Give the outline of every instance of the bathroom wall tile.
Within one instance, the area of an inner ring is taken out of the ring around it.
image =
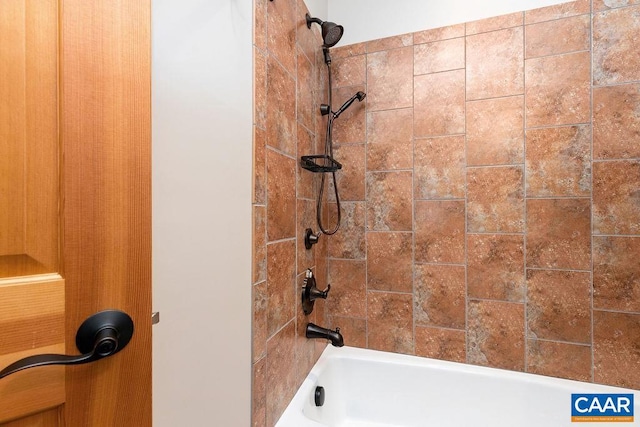
[[[514,13],[478,20],[466,23],[466,35],[471,35],[509,28],[514,27],[522,26],[524,14],[522,11]]]
[[[253,344],[252,348],[253,354],[253,362],[256,363],[266,356],[266,344],[268,336],[267,329],[267,300],[268,298],[267,285],[266,281],[263,281],[252,286],[253,302]]]
[[[590,50],[590,35],[591,21],[589,15],[582,15],[525,26],[525,57],[530,58],[543,56],[560,54],[569,52],[586,50]]]
[[[267,0],[254,0],[254,19],[253,40],[253,44],[258,48],[263,51],[267,49]]]
[[[253,265],[252,283],[257,283],[266,280],[266,208],[263,206],[253,206]]]
[[[640,35],[640,5],[600,12],[593,15],[593,81],[594,85],[601,85],[627,82],[640,80],[640,59],[638,55],[638,39]]]
[[[291,369],[296,365],[295,350],[295,343],[296,339],[295,328],[295,322],[291,321],[267,342],[266,381],[266,424],[270,427],[274,426],[295,394],[297,387],[296,369]]]
[[[542,197],[557,196],[564,197],[587,196],[591,195],[591,132],[589,124],[565,127],[532,129],[526,131],[527,144],[526,157],[526,192],[528,197]]]
[[[253,377],[254,379],[252,385],[252,427],[266,427],[266,366],[266,358],[262,358],[253,365]]]
[[[366,278],[367,272],[365,260],[343,260],[333,259],[329,261],[329,280],[331,287],[329,294],[332,303],[328,307],[330,317],[345,316],[362,318],[366,318]]]
[[[267,130],[267,59],[268,55],[254,48],[254,124],[261,129]]]
[[[333,258],[358,259],[364,259],[366,254],[365,241],[365,202],[341,202],[342,211],[340,231],[330,237],[329,246],[329,256]],[[332,203],[327,208],[329,215],[329,221],[324,224],[324,227],[332,230],[336,223],[336,205]]]
[[[634,158],[640,157],[640,84],[628,84],[616,86],[597,88],[593,89],[593,152],[594,159],[611,159]]]
[[[516,302],[523,302],[525,294],[524,255],[524,235],[501,235],[467,234],[467,241],[467,290],[469,298],[489,299]]]
[[[261,129],[257,126],[253,126],[254,133],[253,142],[253,204],[266,204],[266,135],[266,131]]]
[[[367,335],[368,347],[372,349],[409,354],[414,354],[412,295],[408,294],[380,292],[368,292]]]
[[[413,106],[413,46],[367,54],[367,105],[368,111],[374,111],[409,107]]]
[[[314,307],[314,311],[309,315],[305,315],[302,308],[301,291],[304,282],[305,274],[303,273],[296,278],[297,292],[299,292],[296,299],[296,312],[295,326],[296,332],[295,346],[296,364],[293,368],[296,372],[296,384],[298,385],[302,383],[317,360],[316,353],[316,345],[318,340],[310,339],[306,338],[306,328],[308,323],[313,323],[318,324],[316,317],[318,307]]]
[[[342,169],[336,172],[336,176],[340,199],[344,201],[360,201],[365,200],[365,144],[357,144],[355,145],[339,145],[334,148],[334,158],[342,164]],[[335,195],[332,179],[329,179],[330,185],[328,195],[330,201],[335,201]]]
[[[367,230],[388,231],[412,231],[412,172],[367,172],[366,177],[367,221],[366,220]]]
[[[526,118],[528,127],[533,127],[566,124],[584,123],[590,120],[590,64],[591,58],[589,52],[578,52],[554,56],[529,59],[525,61],[526,88]]]
[[[360,102],[356,101],[343,113],[333,123],[333,132],[332,139],[335,144],[351,143],[365,143],[366,114],[365,111],[368,98],[366,98]],[[333,111],[337,110],[345,102],[359,91],[366,91],[365,86],[350,87],[335,89],[333,95]],[[323,127],[321,133],[323,144],[325,140],[325,133],[326,125]],[[321,102],[328,102],[326,100]]]
[[[465,260],[465,204],[463,199],[455,201],[415,201],[415,262],[457,263],[462,264]]]
[[[612,161],[608,162],[593,162],[593,234],[627,234],[636,235],[640,234],[640,175],[640,161]]]
[[[371,112],[367,114],[367,154],[366,163],[368,171],[383,170],[410,169],[413,164],[412,148],[413,130],[413,109],[400,109],[394,110]]]
[[[528,340],[527,353],[527,366],[526,371],[530,373],[587,382],[591,382],[591,347],[583,345],[535,340]]]
[[[315,102],[313,89],[317,79],[315,71],[311,63],[300,49],[298,49],[297,60],[297,117],[298,123],[302,123],[307,129],[314,130],[315,126],[315,115],[317,106]]]
[[[435,28],[417,32],[414,33],[414,45],[460,37],[465,37],[465,24],[457,24],[444,27]]]
[[[594,12],[616,8],[629,6],[639,4],[640,0],[593,0],[593,10]]]
[[[432,73],[457,69],[464,68],[465,64],[465,40],[463,36],[459,38],[451,39],[416,45],[414,47],[414,74],[416,75]]]
[[[372,290],[403,292],[411,293],[413,289],[412,272],[413,250],[412,233],[367,232],[367,289]]]
[[[323,289],[326,288],[328,281],[328,246],[329,246],[327,237],[320,236],[318,243],[314,247],[316,257],[315,258],[315,266],[314,272],[317,284],[317,286]],[[319,232],[318,228],[314,222],[312,227],[315,233]]]
[[[469,232],[502,232],[511,233],[524,231],[524,210],[523,171],[521,167],[491,167],[489,168],[475,168],[467,170],[467,228]]]
[[[297,222],[296,246],[297,248],[297,274],[300,274],[304,272],[309,268],[314,268],[316,256],[315,251],[317,246],[315,245],[309,250],[305,249],[304,241],[306,233],[306,229],[311,228],[313,232],[317,232],[316,219],[316,204],[314,200],[298,199],[296,212]]]
[[[334,60],[351,56],[361,55],[366,53],[366,43],[362,42],[363,43],[358,43],[344,46],[340,46],[332,48],[331,53],[332,59]]]
[[[529,338],[535,338],[587,344],[591,342],[591,281],[589,272],[581,272],[546,270],[527,270],[527,329]]]
[[[636,368],[640,365],[640,350],[638,346],[640,339],[640,314],[632,314],[609,312],[594,310],[594,382],[601,383],[635,389],[640,389],[640,370]]]
[[[413,45],[413,34],[411,33],[401,35],[384,38],[366,42],[366,49],[367,53],[382,51],[399,48],[411,46]]]
[[[296,36],[296,42],[310,62],[315,65],[315,54],[321,47],[322,40],[319,26],[313,25],[311,29],[307,28],[306,23],[305,14],[308,13],[308,9],[304,1],[305,0],[296,0],[297,5],[296,22],[295,30]]]
[[[296,159],[297,187],[297,198],[315,199],[317,195],[317,191],[315,187],[315,183],[317,179],[317,175],[314,173],[303,169],[300,165],[299,158],[304,155],[316,154],[317,152],[314,147],[315,145],[315,137],[314,133],[301,124],[298,124],[297,133],[297,151],[298,155]]]
[[[267,145],[277,149],[292,156],[295,156],[296,142],[296,106],[293,100],[296,99],[296,82],[282,67],[277,61],[270,56],[268,59],[267,82],[267,98],[269,101],[269,105],[277,106],[277,108],[267,108]]]
[[[296,16],[296,2],[292,1],[270,2],[267,3],[267,45],[268,49],[291,75],[295,75],[296,71],[296,31],[298,20]]]
[[[524,304],[493,301],[473,301],[468,302],[468,317],[467,340],[468,344],[467,359],[468,363],[518,371],[524,371],[525,342],[524,331]]]
[[[332,57],[332,83],[334,88],[366,84],[366,55],[359,55],[357,56],[349,56],[344,58],[334,59]]]
[[[414,199],[459,199],[465,197],[465,181],[466,177],[465,160],[465,139],[464,135],[432,138],[414,140]]]
[[[414,314],[416,324],[424,326],[436,326],[457,329],[465,329],[465,311],[466,307],[465,284],[465,266],[416,264],[415,269]]]
[[[419,356],[464,363],[466,360],[466,339],[464,330],[458,330],[428,327],[416,326],[415,331],[415,354]]]
[[[466,39],[466,99],[470,100],[522,94],[524,90],[523,71],[523,27],[516,27],[507,29],[469,36]],[[486,60],[492,58],[490,62]]]
[[[527,267],[542,268],[555,268],[581,270],[586,270],[590,269],[591,240],[590,223],[591,213],[589,199],[528,199],[527,204],[527,228],[526,257]]]
[[[267,152],[267,191],[268,195],[267,222],[267,231],[268,241],[278,240],[295,236],[296,184],[296,161],[293,159],[269,149]]]
[[[594,236],[593,241],[594,248],[593,253],[593,268],[594,308],[609,310],[640,312],[640,265],[637,260],[640,253],[640,237],[630,237]]]
[[[295,240],[287,240],[276,243],[269,244],[267,247],[267,336],[271,337],[288,322],[293,319],[295,315],[294,311],[296,306],[295,299],[296,294],[294,290],[295,266],[293,261],[295,258]]]
[[[465,79],[464,70],[456,70],[446,72],[416,76],[413,80],[415,96],[414,115],[414,136],[432,136],[458,134],[464,133],[465,127],[465,110],[464,93]]]
[[[591,5],[589,0],[577,0],[563,3],[556,5],[530,10],[525,12],[525,24],[530,24],[564,18],[577,15],[589,14]]]
[[[466,109],[467,165],[489,165],[522,164],[524,155],[524,96],[512,96],[514,97],[499,98],[467,102]]]
[[[366,319],[353,318],[349,317],[333,316],[331,319],[331,323],[329,327],[333,329],[339,328],[344,340],[344,344],[347,346],[362,348],[368,348],[366,342],[367,342],[366,329]]]

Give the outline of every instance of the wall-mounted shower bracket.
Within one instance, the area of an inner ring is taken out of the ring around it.
[[[331,286],[327,284],[327,289],[323,291],[319,290],[316,285],[316,282],[311,269],[307,269],[306,275],[302,289],[302,305],[305,316],[311,314],[314,308],[315,300],[319,298],[326,299],[330,290]]]
[[[331,111],[330,106],[327,104],[321,104],[320,107],[320,111],[322,116],[328,115]]]
[[[318,243],[320,235],[320,233],[317,234],[313,233],[312,229],[308,228],[305,231],[305,237],[304,241],[306,250],[310,250],[314,244]]]

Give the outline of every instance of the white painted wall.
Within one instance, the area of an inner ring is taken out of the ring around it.
[[[323,20],[328,20],[328,0],[305,0],[305,3],[310,12],[311,16],[319,18]]]
[[[252,0],[153,0],[153,86],[153,309],[161,312],[161,322],[153,328],[153,413],[155,427],[249,426],[251,410],[251,192],[252,160]]]
[[[532,9],[565,2],[566,0],[442,0],[436,1],[414,0],[328,0],[328,20],[344,25],[345,31],[343,37],[338,46],[342,46],[355,43],[455,24],[467,22],[479,19]]]

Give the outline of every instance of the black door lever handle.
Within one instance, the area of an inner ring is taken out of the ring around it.
[[[29,356],[13,363],[0,371],[0,379],[17,372],[31,368],[52,365],[74,365],[83,364],[99,360],[113,355],[122,350],[130,342],[134,329],[134,325],[131,317],[122,311],[114,310],[107,310],[95,314],[86,319],[79,328],[76,335],[76,346],[82,354],[74,356],[57,354],[45,354]]]

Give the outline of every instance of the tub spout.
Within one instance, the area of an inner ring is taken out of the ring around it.
[[[306,329],[306,338],[318,338],[330,340],[332,345],[336,347],[341,347],[345,344],[342,336],[340,332],[340,328],[336,328],[335,331],[321,327],[312,323],[308,323]]]

